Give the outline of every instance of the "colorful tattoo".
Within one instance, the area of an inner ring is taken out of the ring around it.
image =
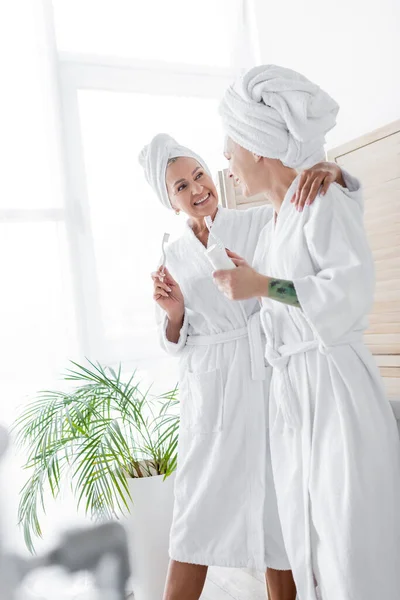
[[[268,297],[277,301],[290,305],[297,307],[301,307],[296,293],[295,287],[292,281],[270,278],[268,286]]]

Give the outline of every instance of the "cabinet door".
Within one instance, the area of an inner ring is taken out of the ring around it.
[[[398,121],[330,151],[328,157],[360,179],[363,185],[365,208],[365,226],[374,257],[376,280],[375,302],[369,318],[370,326],[365,336],[366,343],[375,356],[383,377],[389,397],[400,398],[400,121]]]

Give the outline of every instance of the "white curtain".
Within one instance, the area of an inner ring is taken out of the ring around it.
[[[0,201],[0,271],[2,286],[0,297],[0,389],[1,407],[0,420],[8,425],[13,421],[19,407],[38,390],[58,386],[60,374],[65,368],[69,358],[79,355],[75,323],[71,275],[65,220],[63,166],[60,139],[60,124],[56,62],[54,42],[49,36],[48,15],[41,1],[17,0],[1,3],[0,20],[2,90],[0,106],[1,154]],[[22,459],[11,450],[1,472],[1,515],[6,533],[7,543],[20,551],[24,551],[22,536],[16,526],[16,510],[19,490],[27,477],[20,467]]]
[[[123,18],[124,11],[139,6],[136,2],[78,0],[7,0],[0,5],[0,27],[2,92],[0,99],[0,273],[2,285],[0,296],[0,421],[9,425],[14,419],[18,408],[39,390],[57,388],[70,359],[83,361],[77,302],[77,279],[71,251],[71,228],[80,226],[66,210],[68,188],[64,136],[63,104],[57,44],[62,51],[114,55],[114,60],[122,62],[139,51]],[[113,94],[103,91],[81,91],[79,95],[80,121],[98,280],[99,284],[102,325],[109,323],[111,348],[115,331],[130,331],[121,344],[121,359],[128,370],[135,368],[135,310],[140,311],[140,322],[150,323],[154,309],[151,299],[151,283],[140,264],[141,257],[129,236],[129,219],[134,219],[133,202],[146,196],[154,218],[154,227],[147,221],[145,233],[146,246],[153,261],[158,258],[162,231],[166,229],[177,234],[181,226],[175,216],[165,214],[139,179],[136,163],[136,147],[157,132],[143,126],[140,132],[132,112],[132,122],[125,122],[127,132],[130,126],[136,141],[130,145],[121,114],[128,118],[133,106],[147,106],[144,95]],[[224,0],[193,5],[193,14],[189,14],[187,1],[175,0],[171,3],[159,2],[158,7],[165,11],[168,4],[171,23],[165,26],[166,13],[160,21],[164,38],[166,29],[176,40],[163,55],[162,39],[158,48],[159,55],[138,57],[176,61],[188,40],[194,40],[193,49],[183,57],[193,62],[195,71],[202,60],[214,61],[214,67],[232,67],[232,57],[239,68],[253,59],[249,44],[237,11],[240,3]],[[150,113],[142,117],[158,129],[166,129],[205,155],[214,171],[224,166],[220,155],[222,137],[216,112],[217,99],[181,97],[169,98],[155,121]],[[6,514],[7,540],[12,547],[24,552],[22,538],[16,527],[16,508],[19,490],[27,476],[20,468],[21,459],[11,452],[2,476],[7,494],[0,511]],[[155,345],[153,354],[141,366],[145,379],[157,379],[159,389],[168,388],[176,378],[175,364],[162,357]],[[62,523],[69,523],[74,515],[74,505],[69,501],[57,506],[49,505],[49,514],[45,522],[45,545],[52,543]],[[221,52],[200,50],[207,43],[211,29]],[[151,23],[149,15],[139,10],[135,23],[141,23]],[[154,32],[149,25],[150,50],[154,51]],[[136,277],[141,282],[139,286],[123,285]],[[155,0],[142,6],[144,12],[158,4]],[[109,213],[101,209],[101,202],[110,202]],[[148,96],[148,106],[155,104],[155,97]],[[232,52],[236,44],[246,52]],[[114,155],[109,151],[111,142],[116,144]],[[180,19],[174,19],[174,1]],[[104,137],[103,145],[96,136],[97,132]],[[162,115],[170,117],[163,127]],[[108,43],[112,32],[115,47]],[[92,38],[86,37],[92,27]]]
[[[56,379],[68,356],[73,356],[77,350],[65,223],[63,188],[63,168],[59,135],[59,118],[55,58],[41,1],[18,0],[2,4],[1,26],[2,52],[2,92],[0,116],[4,157],[0,186],[0,245],[2,293],[0,299],[0,321],[1,339],[0,378],[2,389],[2,419],[9,422],[13,417],[15,403],[27,393]]]

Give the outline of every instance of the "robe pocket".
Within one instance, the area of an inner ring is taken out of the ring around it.
[[[222,375],[220,369],[206,372],[188,372],[186,378],[186,391],[181,418],[181,428],[197,433],[212,433],[221,431],[223,422],[224,394]]]

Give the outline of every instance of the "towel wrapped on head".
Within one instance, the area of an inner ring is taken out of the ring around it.
[[[168,134],[160,133],[153,138],[150,143],[143,148],[139,156],[139,162],[144,170],[146,179],[156,193],[159,199],[164,206],[169,209],[173,209],[170,201],[166,184],[166,170],[169,160],[173,158],[184,157],[189,157],[195,159],[211,177],[211,173],[202,158],[185,146],[182,146]]]
[[[273,65],[263,65],[253,68],[238,78],[226,91],[219,110],[226,133],[232,140],[251,152],[264,157],[278,159],[289,168],[306,168],[324,159],[325,134],[335,126],[339,106],[327,93],[302,75],[289,69]]]

